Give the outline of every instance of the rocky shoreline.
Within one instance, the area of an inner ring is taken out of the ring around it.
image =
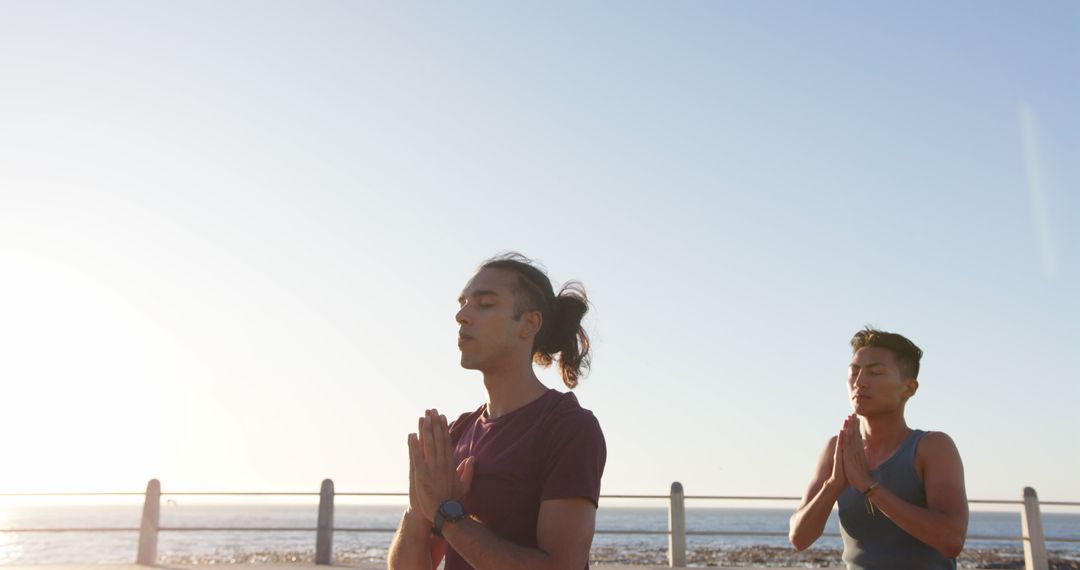
[[[688,549],[687,560],[689,567],[771,567],[816,568],[843,567],[840,549],[811,548],[799,553],[789,548],[770,546],[728,547],[727,548],[701,547]],[[202,555],[175,555],[163,554],[159,560],[164,564],[239,564],[262,563],[311,563],[315,557],[313,551],[295,551],[291,552],[214,552]],[[613,547],[594,547],[591,557],[591,564],[650,565],[667,565],[667,549],[660,547]],[[958,567],[988,569],[1024,569],[1023,550],[1005,548],[983,549],[964,549],[958,560]],[[334,552],[334,564],[385,563],[386,550],[382,549],[349,550],[341,549]],[[1061,552],[1050,552],[1050,570],[1080,570],[1080,560],[1076,556]]]
[[[735,567],[770,567],[815,568],[843,567],[840,549],[812,548],[799,552],[789,548],[766,546],[719,548],[710,547],[689,548],[687,552],[687,566],[698,567],[720,566]],[[1019,549],[982,549],[964,549],[957,561],[960,568],[1001,569],[1024,569],[1023,551]],[[624,548],[593,548],[592,561],[598,564],[663,565],[667,563],[667,548],[637,548],[629,552]],[[1050,570],[1080,570],[1080,560],[1065,553],[1051,552]]]

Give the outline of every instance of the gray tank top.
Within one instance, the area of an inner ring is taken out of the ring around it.
[[[839,518],[844,545],[843,559],[849,570],[953,570],[957,568],[955,559],[949,559],[930,546],[909,535],[878,510],[874,516],[868,513],[863,495],[852,486],[847,486],[838,499]],[[927,505],[924,486],[915,469],[915,453],[917,445],[926,432],[919,430],[913,430],[893,455],[871,472],[872,477],[891,492],[906,501],[925,508]]]

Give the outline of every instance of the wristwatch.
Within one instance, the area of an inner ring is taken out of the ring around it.
[[[442,532],[443,525],[448,522],[452,523],[462,520],[466,515],[464,508],[458,501],[452,500],[447,500],[440,504],[435,516],[431,530],[436,536],[443,537]]]

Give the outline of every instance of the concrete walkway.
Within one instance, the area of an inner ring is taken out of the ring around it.
[[[81,564],[79,565],[50,565],[0,566],[1,570],[208,570],[212,568],[222,568],[234,566],[239,570],[324,570],[329,568],[351,570],[386,570],[386,565],[347,565],[319,566],[312,564],[242,564],[172,565],[168,564],[152,566],[147,566],[132,564]],[[605,565],[591,566],[591,570],[668,570],[667,566],[606,565]],[[776,568],[754,567],[754,570],[781,570]],[[726,570],[734,570],[729,566]]]

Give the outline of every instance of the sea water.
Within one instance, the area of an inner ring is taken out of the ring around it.
[[[135,530],[119,532],[0,532],[0,564],[122,563],[134,561],[139,533]],[[286,553],[309,554],[314,550],[315,531],[164,531],[159,534],[159,553],[164,559],[226,562],[250,553]],[[160,524],[163,528],[226,527],[315,528],[318,520],[315,505],[252,505],[174,504],[162,505]],[[688,548],[704,546],[726,548],[758,545],[788,547],[786,536],[790,509],[687,508],[686,527],[692,531],[783,533],[779,536],[688,536]],[[0,506],[0,529],[55,528],[138,528],[141,516],[140,505]],[[402,506],[345,505],[335,506],[334,527],[351,529],[388,529],[382,532],[335,532],[334,552],[350,552],[356,560],[383,560],[402,511]],[[603,534],[604,530],[667,531],[667,515],[665,508],[602,507],[598,513],[594,546],[631,550],[667,547],[666,535]],[[1018,512],[972,512],[968,534],[1019,537],[1022,529]],[[1080,513],[1042,513],[1046,537],[1080,538]],[[967,548],[1020,548],[1020,540],[1014,539],[968,540]],[[1080,557],[1080,543],[1050,543],[1048,548]],[[840,539],[825,536],[815,546],[842,548]],[[825,529],[826,534],[839,532],[835,512]]]

